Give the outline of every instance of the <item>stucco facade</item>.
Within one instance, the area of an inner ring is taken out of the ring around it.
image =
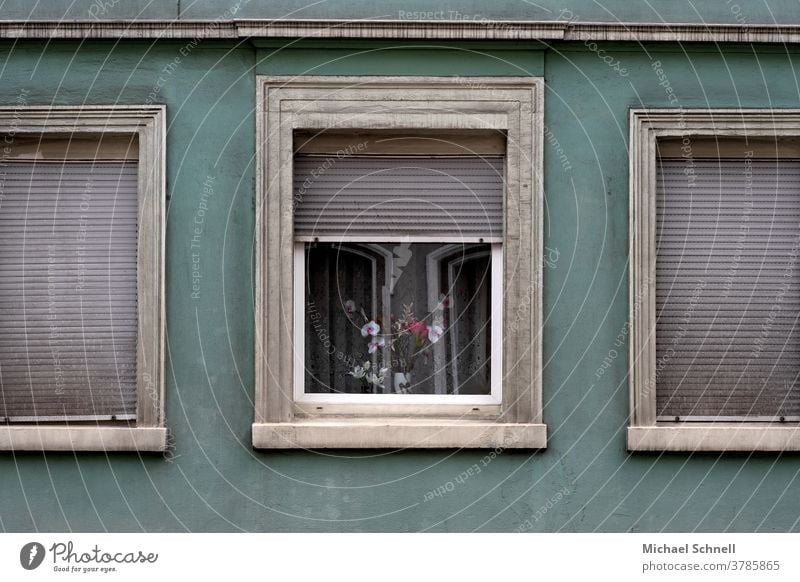
[[[0,458],[0,527],[6,531],[706,531],[793,531],[800,520],[800,464],[797,455],[776,453],[628,453],[629,189],[628,138],[630,108],[798,108],[800,95],[796,72],[800,54],[796,44],[649,41],[306,39],[41,39],[7,38],[0,41],[0,103],[7,106],[100,104],[165,105],[167,114],[166,319],[166,424],[170,433],[168,453],[1,453]],[[255,388],[256,79],[258,75],[544,77],[544,224],[542,370],[543,418],[549,429],[546,450],[265,451],[252,448]],[[664,3],[653,13],[621,4],[607,15],[590,2],[569,8],[582,22],[599,20],[738,23],[736,12],[722,1],[698,14],[679,3]],[[175,6],[121,3],[101,9],[87,1],[68,10],[36,5],[34,19],[103,17],[173,19]],[[512,20],[554,20],[562,8],[502,2],[486,7],[464,2],[456,10]],[[796,2],[772,2],[745,16],[749,24],[800,23]],[[293,18],[363,18],[365,2],[301,10]],[[290,13],[292,2],[263,5],[250,1],[236,18],[270,18]],[[180,17],[214,19],[231,7],[208,1],[180,8]],[[32,17],[26,3],[0,9],[0,19],[25,20]],[[411,12],[426,9],[422,1],[393,9]]]

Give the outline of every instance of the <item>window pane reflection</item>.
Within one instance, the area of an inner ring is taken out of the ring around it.
[[[491,246],[487,244],[439,243],[310,243],[305,245],[305,392],[310,393],[400,394],[490,394],[491,314]]]

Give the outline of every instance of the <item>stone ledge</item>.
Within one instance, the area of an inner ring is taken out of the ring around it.
[[[152,427],[143,428],[131,427],[85,426],[8,426],[0,427],[0,451],[82,451],[115,452],[123,451],[160,452],[166,450],[167,438],[167,429]]]
[[[435,419],[410,420],[406,419],[339,419],[335,420],[298,420],[288,423],[255,423],[252,427],[254,448],[274,449],[361,448],[423,449],[444,448],[487,449],[491,448],[536,449],[546,448],[547,440],[546,424],[521,424]]]
[[[706,424],[694,426],[674,426],[629,427],[627,435],[627,447],[629,451],[726,452],[751,452],[756,451],[777,452],[800,451],[800,426],[780,426],[760,424],[741,424],[711,425]]]

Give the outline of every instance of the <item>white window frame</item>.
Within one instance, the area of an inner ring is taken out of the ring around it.
[[[502,323],[503,281],[503,257],[501,244],[492,243],[488,252],[491,259],[491,294],[492,300],[491,313],[490,344],[499,348],[492,348],[491,361],[502,362],[502,351],[503,329]],[[438,290],[442,282],[438,281],[439,271],[437,262],[440,257],[445,256],[452,250],[461,249],[461,244],[456,243],[451,245],[447,245],[429,254],[426,258],[426,269],[428,289],[428,310],[432,313],[440,301]],[[490,400],[478,404],[502,405],[502,366],[493,366],[490,372],[490,381],[491,385]],[[435,394],[445,394],[446,373],[444,369],[435,369]],[[434,366],[442,364],[445,349],[440,343],[434,346]],[[458,251],[461,256],[460,261],[464,262],[468,256],[485,254],[483,250],[463,255]],[[456,341],[455,334],[457,328],[453,328],[453,332],[447,340],[452,342]],[[453,382],[457,391],[458,382],[456,377]],[[450,352],[455,353],[454,345]]]
[[[630,187],[629,246],[630,271],[629,316],[630,325],[629,380],[631,415],[627,435],[627,448],[631,451],[800,451],[800,423],[790,422],[779,423],[750,421],[680,422],[658,422],[656,414],[656,212],[657,140],[670,138],[703,139],[736,138],[760,139],[800,138],[800,110],[738,109],[632,109],[630,113]]]
[[[133,426],[126,422],[80,423],[11,423],[0,426],[0,450],[25,451],[164,451],[168,442],[164,411],[164,248],[166,185],[165,173],[166,111],[164,106],[115,106],[34,106],[0,107],[0,135],[8,137],[13,145],[13,137],[40,136],[43,142],[72,135],[118,135],[138,137],[139,232],[137,246],[138,302],[137,383],[137,418]],[[0,142],[0,154],[7,147],[12,144]]]
[[[492,365],[490,372],[491,382],[490,395],[432,394],[346,394],[306,393],[305,386],[305,243],[296,242],[294,258],[295,289],[294,306],[295,367],[294,372],[294,400],[298,411],[310,414],[332,414],[348,412],[348,405],[366,405],[374,410],[377,405],[387,405],[380,410],[381,414],[392,414],[415,413],[407,406],[427,405],[428,411],[435,406],[444,405],[439,410],[466,415],[476,406],[482,407],[485,413],[499,414],[502,401],[502,366]],[[490,329],[492,351],[491,362],[502,362],[502,243],[491,243],[491,273],[492,321]],[[418,241],[411,237],[402,241],[412,243]],[[387,266],[387,272],[391,273],[391,268]]]
[[[257,77],[257,118],[256,337],[256,395],[252,445],[257,448],[475,448],[498,447],[537,449],[546,447],[546,426],[542,421],[541,368],[542,169],[543,114],[543,79],[534,77],[485,77],[475,78],[419,77]],[[507,137],[504,203],[505,223],[502,244],[493,249],[492,285],[502,288],[492,316],[503,322],[493,334],[493,373],[499,376],[489,396],[445,395],[304,395],[297,379],[304,365],[302,334],[304,258],[293,237],[293,137],[296,133],[326,129],[383,131],[406,130],[442,131],[473,130],[504,132]],[[501,350],[502,367],[494,364],[495,349]]]

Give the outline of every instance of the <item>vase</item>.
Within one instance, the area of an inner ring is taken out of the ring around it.
[[[397,393],[401,392],[405,392],[411,385],[411,373],[397,372],[394,375],[394,389]]]

